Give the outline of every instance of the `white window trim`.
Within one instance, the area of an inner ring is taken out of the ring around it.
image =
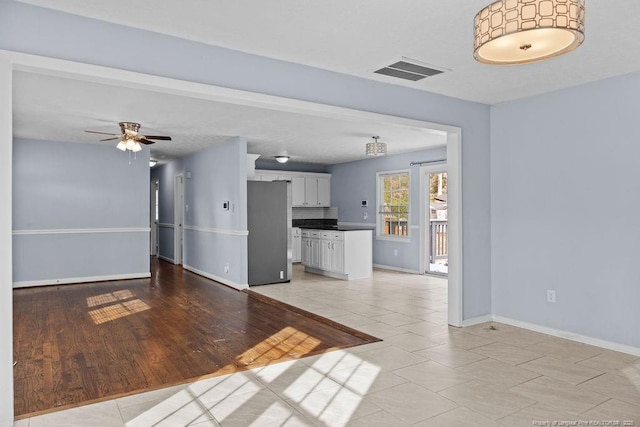
[[[411,169],[398,169],[400,170],[381,171],[376,173],[376,204],[375,208],[376,222],[376,239],[379,240],[392,241],[402,243],[410,243],[412,234],[411,229],[411,195],[412,184],[411,179]],[[408,212],[407,223],[407,236],[391,236],[382,234],[381,231],[383,229],[381,216],[379,212],[382,200],[381,195],[381,184],[380,186],[381,177],[387,175],[394,175],[401,174],[404,173],[408,174],[409,182],[409,202],[407,208]]]

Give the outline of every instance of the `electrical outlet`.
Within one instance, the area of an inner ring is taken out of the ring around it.
[[[229,263],[226,263],[224,267],[224,271],[225,273],[229,273]]]
[[[556,303],[556,291],[554,290],[547,290],[547,301],[550,303]]]
[[[280,271],[280,279],[284,279],[284,271]]]
[[[365,211],[363,214],[363,220],[364,220],[366,221],[368,217],[368,215]]]

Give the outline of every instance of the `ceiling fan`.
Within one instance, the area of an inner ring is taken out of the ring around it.
[[[112,137],[99,140],[101,141],[120,140],[116,147],[122,151],[130,150],[134,152],[137,152],[142,150],[141,144],[149,145],[154,143],[158,140],[171,141],[171,136],[149,135],[138,134],[141,124],[133,122],[118,122],[122,133],[111,133],[98,131],[86,130],[84,132],[105,135],[109,135]]]

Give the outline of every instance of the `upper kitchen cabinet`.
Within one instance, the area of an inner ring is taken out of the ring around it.
[[[330,207],[330,177],[305,177],[305,202],[304,206]]]
[[[292,177],[292,206],[304,206],[305,200],[305,177],[302,176]]]
[[[331,200],[330,193],[330,174],[266,170],[256,170],[254,180],[272,181],[275,180],[284,180],[291,181],[292,185],[292,207],[330,207]]]
[[[331,201],[330,194],[330,177],[318,177],[317,180],[318,193],[317,196],[318,206],[330,206]]]
[[[298,195],[298,199],[293,198],[293,206],[306,207],[330,207],[330,174],[316,174],[311,176],[304,176],[302,180],[293,181],[293,193]]]

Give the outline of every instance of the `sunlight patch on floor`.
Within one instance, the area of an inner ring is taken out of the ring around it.
[[[139,299],[128,301],[100,308],[95,310],[89,311],[89,315],[95,324],[101,324],[140,312],[149,310],[151,307]]]
[[[625,375],[630,381],[637,390],[640,390],[640,361],[631,366],[626,368],[622,371]]]
[[[317,420],[323,421],[329,426],[342,426],[347,424],[358,408],[362,400],[378,376],[381,368],[345,351],[337,351],[321,356],[298,380],[303,381],[304,377],[313,377],[314,381],[307,382],[307,388],[306,393],[301,394],[299,386],[294,388],[295,383],[284,392],[307,413]],[[342,372],[340,376],[345,377],[343,370],[350,370],[339,386],[316,390],[317,385],[326,377],[330,377],[338,371]]]
[[[127,289],[121,290],[103,294],[90,297],[86,298],[88,307],[93,307],[108,304],[127,299],[134,298],[135,294],[131,291]]]
[[[244,352],[236,358],[237,362],[241,365],[247,366],[255,364],[261,365],[265,365],[274,360],[287,356],[295,358],[299,358],[304,356],[313,350],[322,343],[319,339],[315,338],[292,327],[286,327]]]
[[[207,420],[224,424],[284,426],[289,425],[305,425],[305,417],[330,427],[347,425],[355,413],[380,372],[379,367],[345,351],[334,351],[317,357],[312,365],[286,362],[242,373],[205,379],[192,384],[156,405],[126,424],[131,427],[162,425],[188,425],[201,422],[208,426]],[[302,371],[289,381],[280,397],[266,386],[289,371]],[[285,340],[290,336],[302,337],[297,333],[292,333],[296,328],[288,328],[277,335]],[[333,385],[318,385],[330,381]]]

